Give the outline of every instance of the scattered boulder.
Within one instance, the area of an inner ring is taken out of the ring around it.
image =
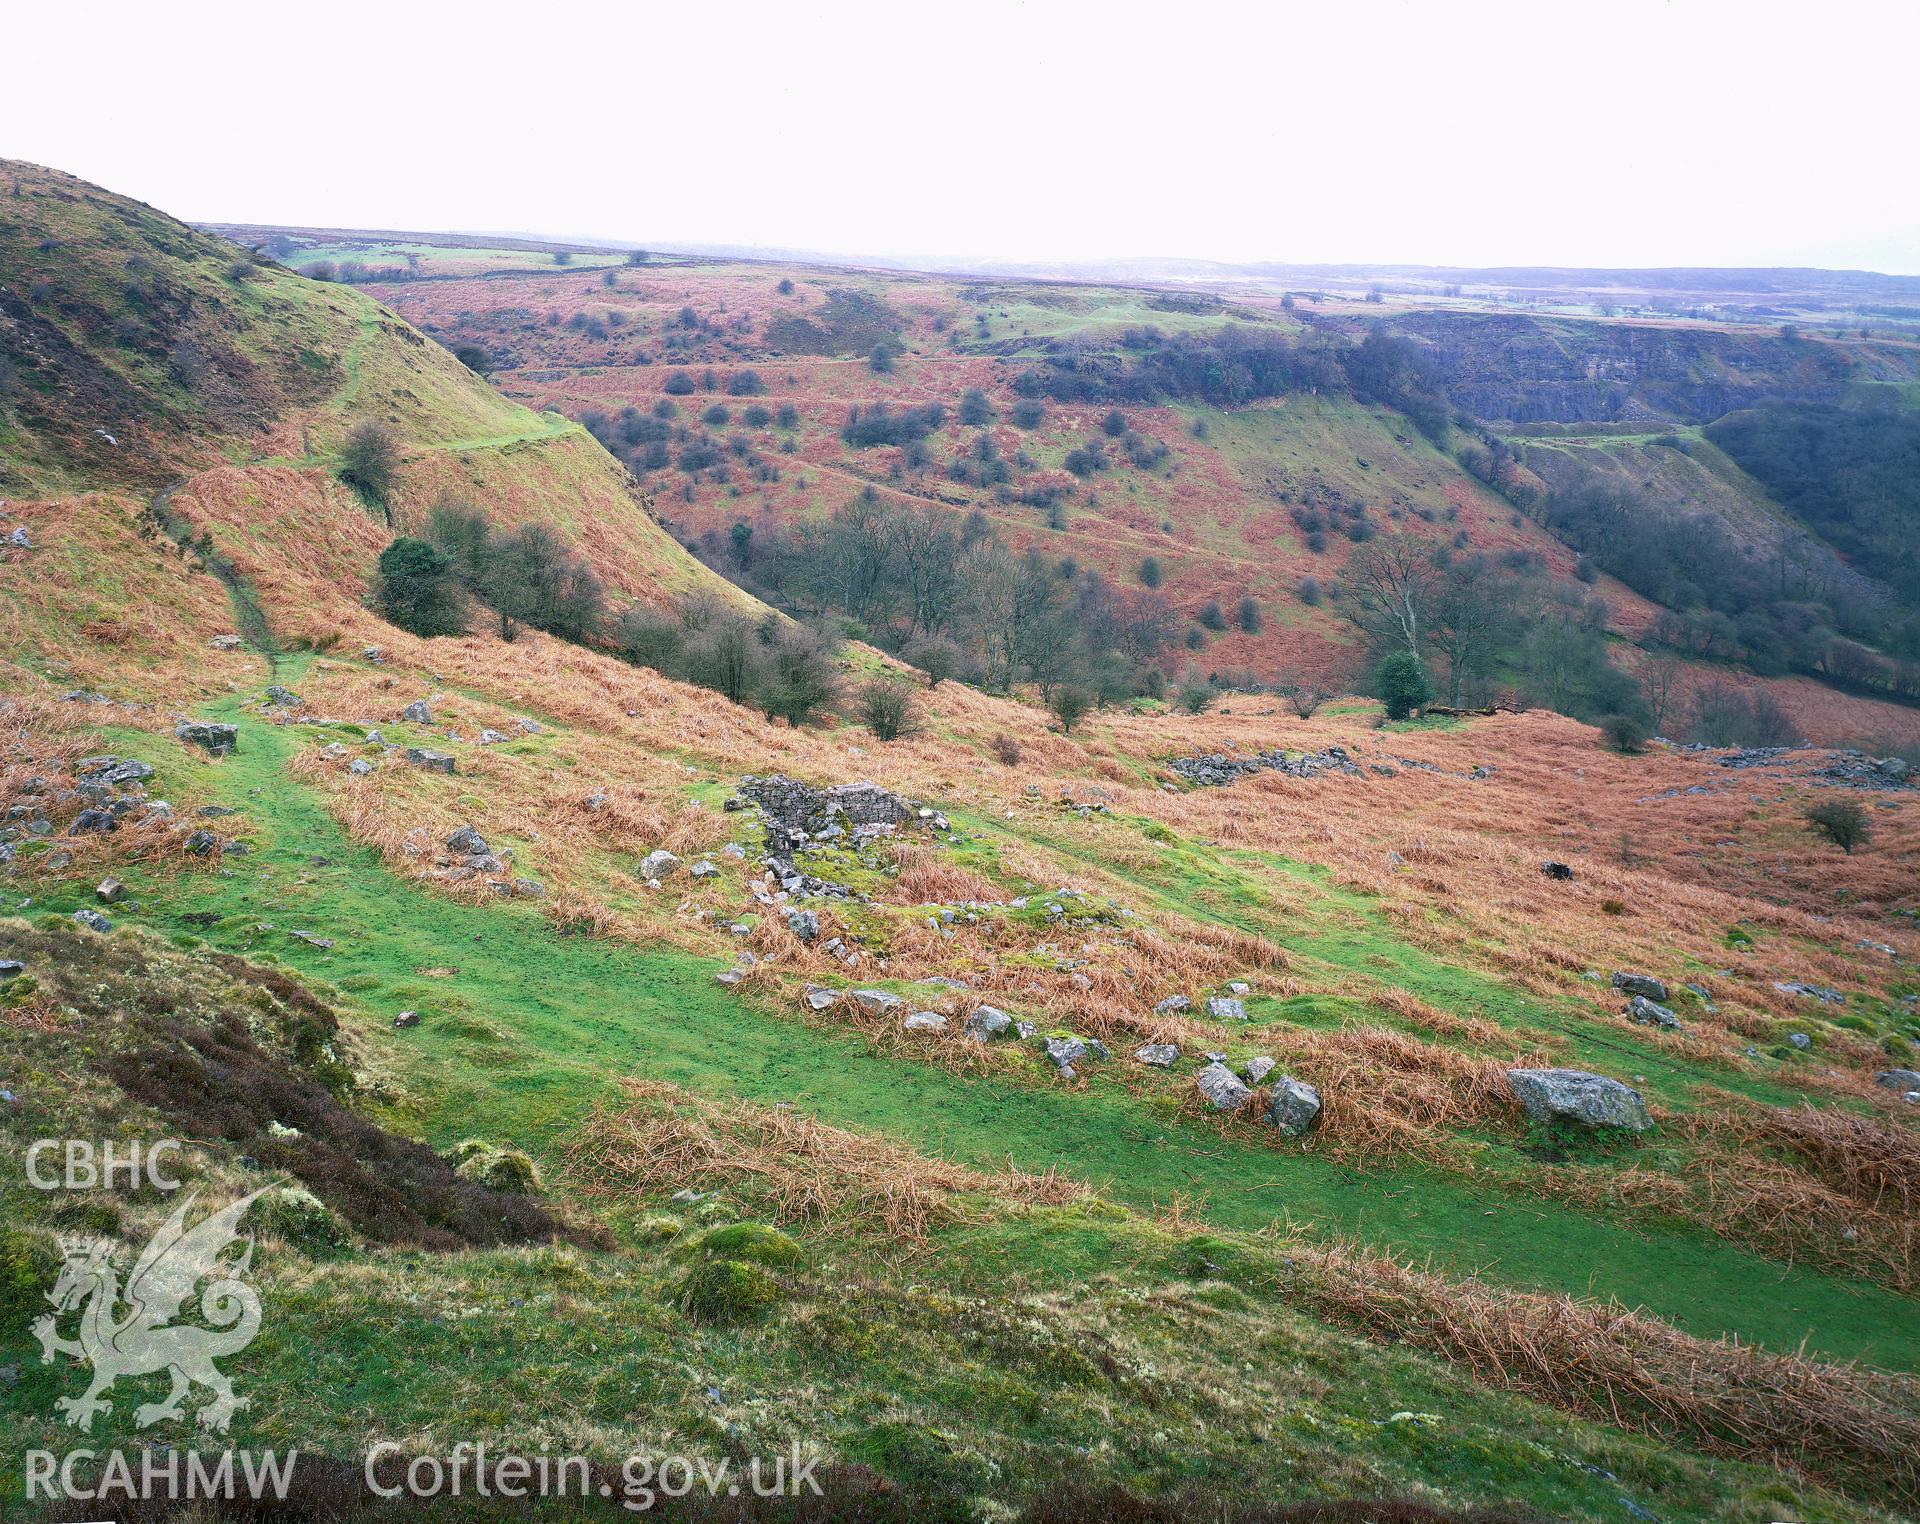
[[[432,725],[432,712],[429,704],[425,699],[413,701],[402,709],[400,719],[404,722],[423,725]]]
[[[711,860],[703,859],[693,864],[689,870],[690,876],[697,880],[701,880],[717,877],[720,871]]]
[[[1184,995],[1174,995],[1160,1001],[1153,1008],[1155,1013],[1165,1015],[1185,1012],[1190,1009],[1191,1001]]]
[[[111,932],[114,924],[108,917],[93,909],[82,909],[74,912],[71,918],[77,924],[87,929],[103,934]]]
[[[1569,881],[1573,879],[1574,872],[1570,865],[1555,861],[1546,861],[1541,864],[1541,870],[1544,875],[1551,879],[1559,881]]]
[[[1262,1055],[1251,1059],[1243,1066],[1242,1076],[1249,1085],[1258,1086],[1276,1067],[1276,1061],[1270,1057]]]
[[[1210,1063],[1195,1075],[1195,1087],[1216,1111],[1229,1111],[1241,1109],[1251,1100],[1252,1094],[1248,1087],[1223,1064]]]
[[[1800,982],[1775,981],[1772,987],[1780,993],[1817,1000],[1823,1004],[1844,1005],[1848,999],[1845,994],[1834,989]]]
[[[1265,1121],[1286,1136],[1294,1137],[1304,1136],[1318,1125],[1323,1110],[1322,1099],[1316,1087],[1289,1076],[1283,1075],[1272,1084]]]
[[[1153,1067],[1170,1068],[1178,1060],[1180,1053],[1178,1046],[1170,1043],[1148,1043],[1135,1050],[1134,1056],[1139,1062]]]
[[[110,809],[88,808],[79,812],[70,826],[70,835],[81,835],[112,832],[117,829],[118,819]]]
[[[0,959],[0,984],[16,978],[25,973],[26,966],[23,961],[16,959]]]
[[[492,850],[486,841],[474,827],[463,825],[450,834],[446,841],[447,850],[457,856],[466,857],[491,855]]]
[[[1626,1014],[1637,1024],[1652,1025],[1667,1029],[1678,1029],[1682,1024],[1671,1009],[1636,993],[1631,999]]]
[[[805,990],[803,999],[808,1008],[817,1012],[827,1010],[840,999],[839,992],[831,988],[814,985],[808,985]]]
[[[177,739],[187,744],[198,746],[214,757],[224,757],[237,751],[238,727],[232,724],[192,721],[177,724],[174,732]]]
[[[1668,987],[1660,980],[1646,975],[1629,972],[1615,972],[1610,979],[1612,987],[1632,995],[1644,997],[1651,1001],[1665,1003],[1669,998]]]
[[[204,829],[198,829],[189,834],[184,843],[185,850],[191,855],[197,857],[208,857],[220,846],[220,838],[212,832]]]
[[[886,1016],[905,1007],[906,1002],[899,996],[885,990],[873,989],[855,989],[848,996],[863,1013],[874,1016]]]
[[[820,933],[820,923],[818,913],[812,910],[792,909],[787,912],[785,919],[788,930],[802,942],[811,943],[817,939]]]
[[[1013,1026],[1012,1018],[1005,1012],[989,1005],[983,1005],[976,1008],[966,1021],[965,1030],[967,1036],[982,1043],[989,1042],[1006,1036]]]
[[[664,849],[656,849],[641,860],[639,870],[643,879],[662,880],[673,875],[680,865],[680,859],[674,854]]]
[[[407,763],[425,770],[450,775],[456,773],[455,760],[452,755],[432,749],[408,747],[403,754]]]
[[[1046,1055],[1063,1077],[1074,1078],[1077,1072],[1077,1065],[1093,1060],[1103,1060],[1110,1057],[1109,1050],[1099,1040],[1074,1037],[1046,1038]]]
[[[101,902],[109,904],[120,903],[125,897],[125,886],[116,878],[109,876],[96,885],[95,895]]]
[[[1654,1125],[1639,1092],[1618,1081],[1583,1071],[1556,1068],[1548,1069],[1513,1069],[1506,1075],[1514,1095],[1530,1118],[1542,1124],[1564,1121],[1590,1128],[1613,1128],[1639,1132]]]
[[[396,1029],[406,1029],[419,1026],[421,1021],[420,1013],[416,1010],[406,1010],[398,1014],[394,1020],[393,1024]]]
[[[287,708],[300,708],[304,702],[300,696],[284,686],[275,684],[266,688],[266,698],[273,706]]]
[[[1232,1020],[1243,1021],[1248,1019],[1244,1004],[1239,998],[1223,996],[1212,996],[1207,999],[1206,1005],[1207,1015],[1214,1020]]]
[[[1798,1051],[1809,1051],[1813,1045],[1811,1036],[1804,1032],[1795,1032],[1788,1035],[1787,1042]]]
[[[1915,1094],[1920,1094],[1920,1071],[1904,1068],[1895,1068],[1878,1072],[1874,1076],[1875,1084],[1910,1097]]]
[[[927,1011],[919,1011],[908,1014],[902,1026],[908,1031],[945,1032],[948,1026],[948,1020],[946,1016],[937,1012]]]

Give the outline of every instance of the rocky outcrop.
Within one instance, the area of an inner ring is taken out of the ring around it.
[[[1276,749],[1239,757],[1221,753],[1210,753],[1170,759],[1167,763],[1169,770],[1199,786],[1223,786],[1260,772],[1271,771],[1298,778],[1310,778],[1329,773],[1363,777],[1363,772],[1343,747],[1333,746],[1322,751],[1289,758],[1284,750]]]
[[[1507,1075],[1510,1088],[1529,1117],[1541,1124],[1563,1122],[1594,1129],[1620,1129],[1638,1132],[1652,1127],[1652,1120],[1639,1093],[1623,1083],[1588,1072],[1558,1069],[1513,1069]]]

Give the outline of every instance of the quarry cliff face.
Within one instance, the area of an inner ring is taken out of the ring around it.
[[[1387,330],[1423,344],[1456,407],[1492,421],[1587,423],[1623,421],[1702,423],[1763,400],[1832,401],[1857,381],[1907,382],[1920,377],[1920,362],[1912,352],[1889,344],[1784,337],[1777,332],[1741,331],[1491,313],[1416,312],[1389,319]]]

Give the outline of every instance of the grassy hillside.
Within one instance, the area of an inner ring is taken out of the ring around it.
[[[374,283],[370,288],[429,331],[484,352],[503,391],[594,424],[655,494],[663,520],[709,563],[740,579],[753,577],[752,546],[797,523],[818,522],[867,491],[890,503],[982,514],[1007,545],[1138,588],[1146,562],[1183,620],[1169,663],[1201,676],[1247,672],[1328,687],[1356,681],[1366,654],[1332,599],[1360,538],[1406,531],[1431,545],[1537,570],[1568,597],[1584,597],[1574,552],[1459,466],[1460,433],[1438,448],[1402,412],[1331,392],[1301,390],[1229,410],[1193,401],[1120,408],[1128,449],[1104,433],[1108,404],[1047,402],[1037,421],[1016,422],[1022,375],[1049,357],[1111,372],[1128,364],[1130,336],[1362,334],[1354,316],[1303,300],[1293,312],[1273,302],[1095,285],[979,281],[711,260],[603,269],[527,268],[513,275]],[[1857,378],[1901,375],[1907,351],[1747,334],[1451,314],[1439,327],[1402,314],[1390,326],[1416,336],[1459,401],[1523,417],[1615,417],[1551,398],[1521,408],[1468,386],[1468,376],[1534,375],[1546,391],[1642,389],[1693,417],[1751,395],[1833,395]],[[1547,490],[1599,481],[1646,495],[1667,515],[1708,512],[1759,552],[1795,532],[1794,519],[1687,424],[1685,451],[1662,443],[1678,436],[1650,421],[1638,435],[1622,424],[1519,426],[1508,442]],[[1835,743],[1913,734],[1912,712],[1798,679],[1768,690],[1804,734]],[[914,447],[849,445],[842,433],[850,408],[943,406],[945,420]],[[1593,584],[1616,638],[1643,641],[1660,609],[1604,574]],[[992,417],[963,424],[959,406],[971,390],[985,395]],[[1104,448],[1104,467],[1076,475],[1071,460],[1091,442]],[[1693,690],[1729,679],[1727,670],[1696,666],[1687,681]],[[1872,583],[1835,561],[1832,574],[1876,600]],[[1240,627],[1240,600],[1252,599],[1255,628]],[[884,372],[870,358],[876,343],[894,356]],[[968,466],[988,450],[986,473]]]
[[[386,628],[362,606],[362,591],[380,548],[442,500],[478,504],[504,527],[532,518],[558,526],[618,595],[658,602],[697,589],[743,601],[663,533],[639,485],[574,422],[514,403],[363,291],[306,279],[147,208],[52,171],[6,160],[0,167],[0,333],[8,363],[0,390],[0,485],[36,550],[9,563],[8,654],[72,684],[147,671],[173,677],[236,621],[213,571],[258,602],[279,639],[299,645],[380,641]],[[368,423],[387,429],[399,448],[397,483],[385,508],[371,507],[335,475],[345,438]]]
[[[565,416],[507,402],[365,295],[255,266],[273,300],[311,300],[312,341],[344,345],[332,384],[250,424],[196,420],[109,472],[50,403],[8,414],[31,445],[36,496],[6,506],[30,536],[0,567],[0,802],[6,805],[0,1001],[0,1487],[12,1516],[29,1450],[79,1444],[55,1407],[85,1376],[30,1335],[71,1234],[145,1243],[172,1205],[148,1190],[31,1191],[22,1168],[33,1138],[189,1139],[182,1172],[213,1201],[267,1187],[250,1220],[263,1331],[227,1365],[245,1397],[228,1442],[304,1450],[319,1499],[374,1445],[584,1453],[613,1471],[637,1450],[743,1461],[800,1439],[826,1460],[830,1517],[973,1519],[1217,1516],[1359,1498],[1361,1518],[1896,1519],[1920,1504],[1915,1112],[1877,1075],[1920,1058],[1915,793],[1887,775],[1838,783],[1821,752],[1736,771],[1709,754],[1610,751],[1591,728],[1545,712],[1387,724],[1372,701],[1333,699],[1308,718],[1241,694],[1196,715],[1110,707],[1062,731],[1038,705],[946,682],[915,692],[919,726],[883,742],[842,698],[801,726],[536,630],[415,639],[361,605],[368,563],[393,530],[334,477],[336,441],[371,416],[404,440],[395,528],[447,495],[560,528],[616,588],[642,598],[720,586],[653,519],[625,469]],[[1100,474],[1077,542],[1120,563],[1163,543],[1183,598],[1203,574],[1271,588],[1312,563],[1278,504],[1364,498],[1380,517],[1559,554],[1381,408],[1321,397],[1244,411],[1136,410],[1169,459]],[[832,351],[882,319],[868,302],[807,291],[787,332],[829,352],[758,361],[771,401],[805,403],[783,478],[824,511],[830,481],[892,483],[884,467],[841,453],[839,401],[979,384],[1009,413],[993,350],[1039,322],[1118,323],[1137,293],[994,293],[955,346],[918,337],[888,373]],[[774,772],[822,786],[866,779],[905,801],[893,834],[819,836],[793,862],[844,893],[790,893],[762,865],[770,830],[739,790]],[[1508,1071],[1568,1065],[1635,1087],[1655,1125],[1627,1137],[1532,1121]],[[188,1415],[136,1425],[156,1378],[127,1378],[85,1444],[205,1446]],[[778,317],[766,271],[664,270],[651,332],[675,340],[685,281],[735,282]],[[583,359],[539,383],[584,398],[667,367],[586,365],[594,332],[557,322]],[[1324,1111],[1299,1138],[1260,1122],[1279,1075],[1316,1086]],[[1305,604],[1256,635],[1306,671],[1328,636]],[[1871,836],[1845,854],[1806,827],[1809,804],[1858,799]],[[957,294],[853,283],[925,336]],[[1196,782],[1193,762],[1277,751],[1334,765]],[[48,178],[41,216],[87,204],[107,234],[147,214]],[[1024,437],[1037,471],[1096,420],[1064,404]],[[1614,971],[1663,980],[1675,1026],[1630,1021]],[[1212,1056],[1252,1077],[1247,1108],[1216,1110],[1199,1084]],[[87,370],[163,394],[141,362],[107,352]],[[724,322],[673,353],[726,374]],[[986,1005],[1031,1030],[975,1043],[963,1024]],[[175,734],[182,720],[235,727],[224,757]],[[702,479],[687,509],[728,511],[730,483]],[[184,291],[154,220],[141,256]],[[756,401],[700,379],[681,404]],[[887,659],[854,642],[836,660],[863,677]],[[1063,1072],[1048,1040],[1104,1043]],[[606,293],[598,273],[523,277]],[[991,503],[1010,535],[1054,532]]]

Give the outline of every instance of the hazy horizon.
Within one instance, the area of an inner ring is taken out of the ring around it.
[[[543,40],[516,8],[476,6],[461,25],[357,2],[331,8],[324,22],[215,0],[192,31],[156,11],[115,3],[80,14],[26,13],[9,22],[19,58],[85,58],[85,70],[17,69],[0,108],[0,151],[66,170],[191,220],[366,228],[538,230],[520,236],[813,251],[846,257],[1048,263],[1157,258],[1249,263],[1591,268],[1810,268],[1920,275],[1920,205],[1895,193],[1904,169],[1908,62],[1920,44],[1920,14],[1843,2],[1822,11],[1822,30],[1848,45],[1830,66],[1800,42],[1806,13],[1778,5],[1626,3],[1603,18],[1493,3],[1462,14],[1375,0],[1336,15],[1283,7],[1252,18],[1218,3],[1189,8],[1179,28],[1146,7],[1045,7],[993,0],[956,29],[861,0],[844,0],[804,27],[779,8],[748,4],[718,33],[694,14],[646,13],[588,0]],[[123,107],[152,102],[132,134]]]

